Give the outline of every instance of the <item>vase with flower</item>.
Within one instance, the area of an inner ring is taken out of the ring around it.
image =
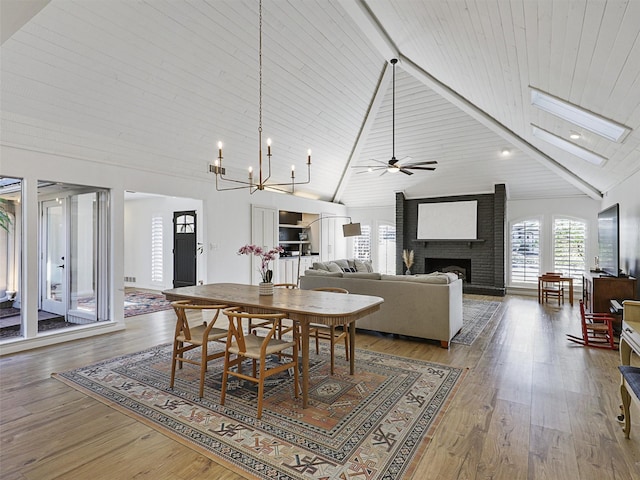
[[[411,272],[412,273],[410,269],[414,262],[414,251],[412,250],[408,250],[404,249],[402,255],[403,261],[407,268],[405,274],[407,275],[411,275]]]
[[[273,276],[273,271],[270,267],[270,263],[278,257],[278,255],[284,251],[283,247],[278,246],[268,250],[256,245],[250,244],[252,245],[245,245],[238,250],[238,255],[253,255],[260,258],[260,264],[258,268],[262,281],[259,285],[259,295],[273,295],[274,287],[272,282]]]

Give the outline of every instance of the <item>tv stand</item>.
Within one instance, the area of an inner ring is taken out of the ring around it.
[[[627,299],[631,300],[635,299],[637,287],[637,280],[632,277],[615,277],[597,273],[585,272],[583,275],[583,299],[586,309],[593,313],[610,313],[611,300]]]

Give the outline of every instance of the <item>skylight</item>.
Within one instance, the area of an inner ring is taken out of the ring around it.
[[[534,88],[530,86],[531,92],[531,104],[537,107],[560,118],[586,129],[611,141],[617,142],[621,142],[626,136],[630,132],[630,128],[612,121],[572,104]]]
[[[532,124],[533,132],[533,136],[545,141],[578,157],[591,163],[599,166],[603,164],[607,159],[604,157],[555,135]]]

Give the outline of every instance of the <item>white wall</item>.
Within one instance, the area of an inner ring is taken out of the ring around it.
[[[196,224],[197,242],[203,243],[203,231],[204,227],[202,201],[198,200],[163,196],[155,196],[148,198],[144,198],[125,201],[124,215],[124,277],[134,277],[136,282],[125,282],[125,286],[159,290],[172,288],[173,274],[173,212],[196,210],[197,226]],[[159,283],[153,282],[151,276],[151,232],[152,218],[158,216],[162,218],[163,232],[163,281]],[[202,255],[197,256],[197,272],[196,281],[206,279],[206,266]]]
[[[603,200],[601,209],[606,208],[616,203],[620,204],[620,267],[624,272],[638,278],[640,272],[640,170],[623,182],[606,193]],[[636,298],[640,298],[640,285],[636,294]]]

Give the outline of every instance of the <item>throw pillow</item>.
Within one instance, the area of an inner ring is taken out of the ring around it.
[[[326,265],[330,273],[331,272],[337,272],[342,273],[342,270],[340,266],[333,262],[328,262]]]
[[[367,273],[368,271],[367,267],[363,261],[359,259],[354,259],[354,261],[355,267],[357,272],[360,272]]]
[[[349,268],[350,266],[347,260],[345,259],[339,259],[331,261],[343,269],[345,268]]]
[[[354,267],[350,267],[344,268],[343,266],[342,271],[344,272],[351,273],[355,273],[357,271]]]
[[[312,267],[315,270],[326,271],[328,272],[329,271],[325,263],[321,262],[313,262]]]

